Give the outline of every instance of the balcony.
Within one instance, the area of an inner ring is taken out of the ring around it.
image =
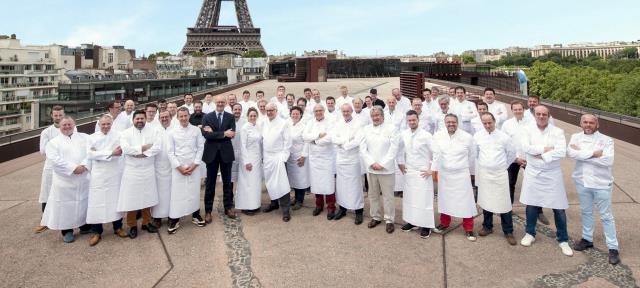
[[[0,117],[4,118],[5,117],[17,116],[22,114],[22,111],[18,109],[14,110],[10,110],[0,111]]]
[[[22,83],[4,84],[0,84],[0,89],[9,88],[25,88],[36,87],[51,86],[55,86],[56,84],[57,83],[49,82],[35,82],[33,83]]]

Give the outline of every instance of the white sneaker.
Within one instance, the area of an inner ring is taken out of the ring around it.
[[[567,256],[573,256],[573,251],[567,242],[561,242],[559,245],[561,249],[563,254]]]
[[[527,233],[522,239],[520,243],[523,246],[527,247],[531,246],[531,244],[535,242],[535,237]]]

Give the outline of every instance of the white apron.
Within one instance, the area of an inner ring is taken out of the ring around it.
[[[405,187],[405,175],[399,170],[401,169],[395,169],[395,178],[394,191],[404,191]],[[396,161],[395,163],[396,167],[398,167],[398,163]]]
[[[405,184],[402,201],[402,217],[404,221],[418,227],[429,228],[435,228],[433,202],[433,180],[431,176],[424,178],[420,175],[421,171],[411,170],[407,170],[407,174],[404,176]]]
[[[117,206],[120,187],[120,183],[122,174],[122,161],[119,156],[115,160],[109,161],[93,161],[91,171],[91,179],[89,187],[88,206],[86,220],[86,224],[98,224],[109,223],[123,218],[123,213],[117,211]]]
[[[46,203],[48,199],[49,193],[51,189],[52,184],[53,170],[49,161],[50,160],[45,160],[45,163],[42,172],[41,183],[41,187],[39,197],[39,203]]]
[[[251,210],[259,208],[261,204],[262,182],[263,169],[262,162],[262,149],[261,144],[262,138],[257,126],[247,122],[242,128],[241,137],[241,164],[239,168],[238,183],[236,189],[235,208],[242,210]],[[246,167],[248,163],[252,164],[252,170],[247,172]]]
[[[558,209],[568,209],[568,202],[565,189],[563,183],[563,176],[562,171],[559,166],[557,168],[548,170],[539,170],[532,166],[528,165],[524,170],[524,174],[520,198],[520,202],[526,205],[536,206],[545,208]]]
[[[302,134],[305,126],[301,119],[300,122],[295,125],[289,123],[290,136],[292,140],[292,144],[290,156],[286,164],[288,175],[288,177],[291,187],[297,189],[305,189],[310,187],[309,174],[308,144],[303,141]],[[298,167],[297,160],[301,157],[305,157],[305,161],[302,167]]]
[[[269,194],[271,200],[275,200],[280,198],[286,194],[290,193],[290,187],[288,179],[286,170],[285,163],[282,158],[280,153],[269,154],[265,152],[263,160],[264,172],[265,185]]]
[[[191,214],[200,208],[200,170],[201,164],[189,176],[185,176],[178,172],[177,169],[172,169],[172,174],[171,179],[172,183],[171,187],[169,217],[173,219],[177,219],[183,216]]]
[[[364,208],[364,203],[361,179],[362,178],[360,161],[352,164],[337,164],[336,189],[336,201],[343,208],[356,210]]]
[[[469,218],[475,216],[477,212],[474,196],[469,173],[469,169],[465,168],[466,169],[452,170],[443,170],[438,172],[438,211],[451,216],[461,218]]]
[[[508,174],[506,170],[499,170],[489,169],[478,166],[478,173],[476,177],[476,183],[478,187],[478,205],[484,210],[499,214],[506,213],[512,210],[509,187]]]
[[[155,162],[158,153],[162,153],[162,143],[157,146],[155,144],[149,151],[153,149],[151,157],[141,158],[136,158],[130,155],[124,155],[125,159],[121,188],[118,203],[117,210],[123,212],[134,211],[154,206],[158,204],[159,200],[156,181]],[[121,145],[124,154],[126,154],[128,149],[135,149],[145,143],[151,143],[155,141],[162,142],[162,138],[157,135],[157,130],[151,128],[147,129],[143,129],[143,136],[134,126],[121,133]]]
[[[151,210],[151,214],[153,218],[164,218],[169,217],[170,212],[170,208],[172,188],[172,181],[173,169],[167,154],[166,147],[168,143],[166,132],[162,131],[163,143],[163,151],[154,157],[155,159],[155,180],[157,188],[158,201],[157,205],[153,206]],[[197,173],[201,173],[199,170]]]

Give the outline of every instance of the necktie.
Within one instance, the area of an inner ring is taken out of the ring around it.
[[[219,129],[223,128],[222,127],[222,113],[218,113],[218,115]]]

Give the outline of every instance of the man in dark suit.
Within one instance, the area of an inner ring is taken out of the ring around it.
[[[215,99],[216,110],[205,115],[202,121],[202,127],[203,135],[206,140],[202,160],[206,163],[207,173],[207,179],[205,191],[205,219],[206,223],[211,223],[212,219],[211,213],[213,209],[213,205],[218,168],[220,168],[223,186],[223,204],[227,217],[236,218],[236,213],[234,209],[233,194],[231,183],[231,177],[232,163],[234,160],[234,153],[231,139],[235,137],[236,128],[233,114],[224,111],[226,104],[226,100],[223,95],[218,95]]]

